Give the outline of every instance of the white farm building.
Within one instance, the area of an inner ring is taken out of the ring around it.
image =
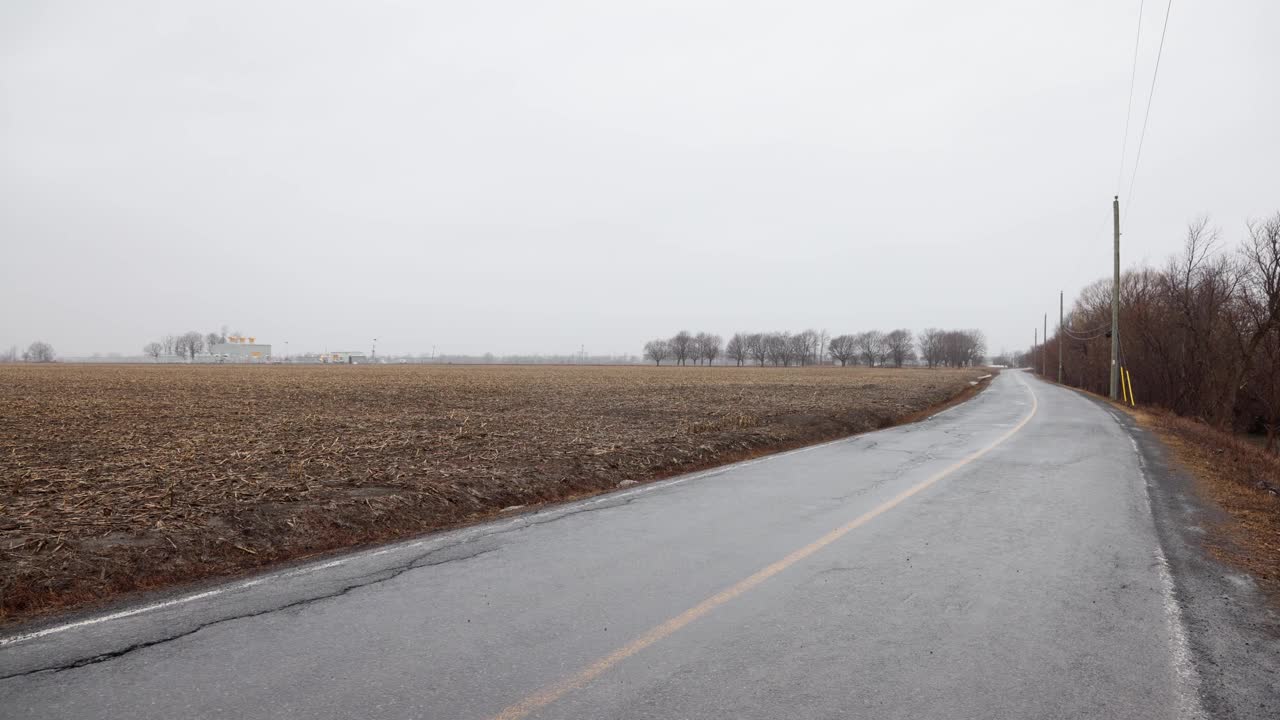
[[[362,352],[346,351],[337,351],[333,352],[327,352],[321,355],[322,362],[332,364],[363,364],[368,362],[366,354]]]
[[[265,362],[270,360],[271,354],[271,344],[258,344],[255,337],[229,336],[227,342],[215,344],[208,350],[217,362]]]

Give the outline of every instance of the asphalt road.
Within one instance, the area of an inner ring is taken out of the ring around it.
[[[1133,432],[1098,403],[1017,372],[1005,372],[975,399],[922,422],[263,576],[14,634],[0,641],[0,716],[7,718],[869,718],[1276,717],[1275,689],[1257,672],[1231,688],[1222,683],[1223,660],[1194,635],[1202,625],[1217,634],[1241,631],[1237,618],[1186,593],[1215,593],[1180,579],[1164,548],[1174,541],[1152,496],[1149,466]]]

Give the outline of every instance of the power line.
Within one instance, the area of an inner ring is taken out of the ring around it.
[[[1102,326],[1096,329],[1081,331],[1075,331],[1064,327],[1063,331],[1067,336],[1077,340],[1089,340],[1104,336],[1110,330],[1109,326]]]
[[[1155,65],[1141,132],[1133,169],[1129,191],[1126,201],[1126,213],[1132,203],[1132,198],[1138,172],[1143,145],[1158,73],[1171,8],[1172,0],[1168,0]]]
[[[1065,332],[1065,334],[1068,338],[1079,341],[1088,341],[1103,338],[1108,334],[1105,330],[1100,333],[1088,336],[1077,335],[1070,332]]]
[[[1139,9],[1136,35],[1133,55],[1129,93],[1126,114],[1126,119],[1120,159],[1120,167],[1117,182],[1117,195],[1122,188],[1124,164],[1130,127],[1133,93],[1135,85],[1136,73],[1142,26],[1143,11],[1145,0],[1141,0]]]

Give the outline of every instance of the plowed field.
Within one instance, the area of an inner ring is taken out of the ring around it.
[[[484,518],[505,508],[559,500],[799,445],[882,427],[911,417],[966,392],[981,370],[814,368],[348,366],[330,367],[0,365],[0,623],[186,580],[223,575],[355,544],[380,541]]]

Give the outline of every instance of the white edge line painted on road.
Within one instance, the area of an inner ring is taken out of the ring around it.
[[[514,518],[496,526],[486,524],[470,531],[462,531],[461,537],[466,541],[490,533],[497,527],[507,527],[525,523],[530,519],[569,513],[579,508],[640,495],[692,481],[716,476],[758,464],[844,443],[851,443],[879,431],[849,436],[720,466],[671,479],[647,483],[628,491],[607,493],[598,497],[534,512]],[[288,578],[341,565],[348,561],[385,554],[401,548],[393,547],[376,551],[352,554],[342,559],[274,574],[215,589],[100,616],[55,626],[32,632],[0,638],[0,648],[72,630],[136,616],[141,614],[213,597],[232,591],[251,588],[269,581]],[[937,418],[967,404],[964,401],[916,422],[884,429],[908,428]],[[400,547],[407,549],[419,548],[431,542],[442,542],[445,536],[429,541],[422,540],[409,542]]]
[[[1206,717],[1200,701],[1200,678],[1193,661],[1185,629],[1185,623],[1181,608],[1176,599],[1174,592],[1175,588],[1169,563],[1161,547],[1157,544],[1155,555],[1157,562],[1157,569],[1162,588],[1166,621],[1171,634],[1171,652],[1174,669],[1183,684],[1183,691],[1179,693],[1180,707],[1180,717],[1198,720]]]
[[[1161,588],[1164,614],[1171,638],[1171,664],[1182,685],[1179,689],[1179,717],[1200,720],[1206,717],[1200,698],[1200,678],[1192,657],[1182,610],[1176,598],[1175,587],[1170,566],[1157,535],[1154,555]],[[1136,454],[1138,467],[1149,509],[1152,505],[1149,477],[1144,456],[1134,436],[1120,421],[1119,415],[1112,418],[1128,438]],[[1154,526],[1154,510],[1152,520]]]
[[[0,647],[74,629],[125,618],[144,613],[219,595],[225,593],[227,588],[220,588],[166,601],[118,612],[103,616],[52,627],[42,630],[0,639]]]

